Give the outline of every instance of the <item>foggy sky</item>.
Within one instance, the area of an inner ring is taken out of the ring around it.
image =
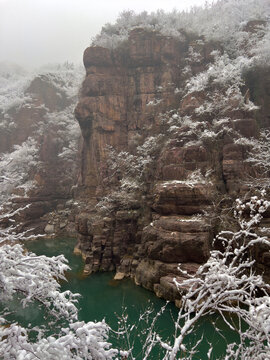
[[[169,11],[174,9],[181,10],[185,9],[193,5],[200,5],[204,3],[204,0],[95,0],[0,0],[0,61],[11,61],[27,67],[38,66],[49,63],[54,63],[67,61],[74,62],[82,62],[82,55],[85,48],[90,45],[91,38],[97,34],[105,23],[115,21],[119,13],[124,10],[134,10],[138,12],[145,10],[150,12],[159,9],[163,9]]]

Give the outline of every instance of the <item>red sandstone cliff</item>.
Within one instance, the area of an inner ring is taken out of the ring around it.
[[[66,202],[72,198],[71,188],[76,184],[79,165],[79,153],[80,133],[79,128],[73,119],[73,110],[77,99],[78,85],[81,80],[80,70],[73,69],[66,65],[36,74],[24,74],[17,77],[13,72],[1,75],[6,82],[6,103],[0,105],[0,155],[1,159],[0,174],[0,202],[7,207],[18,208],[30,204],[18,217],[18,221],[22,224],[22,228],[36,228],[36,232],[43,233],[48,221],[52,221],[47,227],[46,231],[53,232],[56,228],[53,223],[55,219],[41,217],[47,213],[57,208],[64,208]],[[69,217],[63,215],[62,230],[66,227]]]
[[[232,79],[221,79],[221,70],[228,69],[231,63],[224,54],[220,43],[208,43],[201,38],[184,34],[181,40],[140,29],[131,30],[128,41],[115,50],[94,46],[86,49],[84,55],[86,75],[75,114],[79,122],[84,140],[83,147],[79,197],[85,202],[85,209],[77,218],[78,244],[75,250],[85,258],[85,272],[116,270],[119,276],[131,276],[139,284],[170,300],[174,300],[179,297],[172,280],[174,276],[178,276],[177,265],[180,261],[190,274],[207,259],[212,238],[223,227],[234,225],[231,208],[236,197],[242,197],[255,189],[261,178],[260,168],[247,162],[254,139],[258,138],[264,126],[270,126],[267,111],[270,96],[265,89],[269,86],[269,71],[260,69],[260,73],[268,74],[261,82],[254,78],[254,70],[245,71],[246,86],[237,82],[239,64],[235,62]],[[250,97],[262,107],[258,110],[251,102]],[[256,87],[260,87],[262,95],[258,98]],[[268,264],[262,264],[263,257],[260,253],[261,267]],[[202,80],[207,83],[202,90]]]

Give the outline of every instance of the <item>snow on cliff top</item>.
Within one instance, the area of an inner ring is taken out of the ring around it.
[[[201,7],[193,7],[189,12],[181,11],[183,12],[173,11],[167,14],[162,10],[150,13],[144,12],[136,14],[132,11],[128,11],[122,12],[114,24],[109,23],[104,26],[101,31],[92,41],[92,46],[100,46],[113,49],[128,38],[128,35],[131,30],[138,27],[159,32],[164,35],[176,37],[180,39],[183,38],[183,32],[194,33],[204,37],[208,41],[214,40],[221,41],[226,49],[236,53],[239,52],[239,44],[244,40],[249,41],[249,34],[244,30],[247,23],[253,20],[260,20],[266,22],[261,27],[260,31],[266,34],[264,41],[260,42],[258,51],[263,54],[267,61],[270,59],[270,28],[269,24],[270,14],[270,0],[218,0],[214,4]]]

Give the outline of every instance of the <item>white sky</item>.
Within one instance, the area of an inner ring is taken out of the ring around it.
[[[124,10],[134,10],[138,12],[145,10],[149,11],[154,11],[158,9],[163,9],[168,12],[173,9],[182,10],[194,5],[199,5],[204,4],[205,0],[87,0],[0,0],[0,61],[11,61],[26,66],[37,66],[49,63],[64,62],[64,61],[81,62],[84,49],[89,45],[92,37],[99,32],[103,24],[110,22],[114,22],[120,12]]]

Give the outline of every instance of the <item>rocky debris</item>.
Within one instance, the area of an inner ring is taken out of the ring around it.
[[[178,267],[178,263],[173,263],[169,264],[158,260],[151,260],[146,257],[140,261],[135,273],[135,283],[144,287],[149,290],[153,291],[154,285],[159,283],[161,277],[165,276],[169,274],[179,275]]]
[[[159,261],[155,261],[143,260],[139,265],[136,270],[135,281],[137,285],[140,285],[150,290],[155,292],[158,297],[161,297],[170,301],[176,301],[181,299],[181,294],[187,291],[186,285],[180,285],[184,280],[188,279],[188,275],[181,273],[179,269],[179,264],[165,264]],[[190,262],[181,264],[181,269],[185,272],[190,275],[194,275],[198,269],[200,265],[196,263],[188,263]]]
[[[60,236],[68,236],[75,237],[77,233],[75,229],[75,218],[80,208],[80,204],[75,201],[68,201],[57,205],[55,210],[46,214],[41,217],[41,221],[46,224],[43,229],[46,234],[51,237]]]
[[[117,272],[114,277],[114,280],[120,280],[124,279],[125,275],[125,273],[119,272]]]
[[[52,224],[47,224],[45,227],[44,232],[49,235],[50,235],[54,234],[55,230],[55,226]]]

